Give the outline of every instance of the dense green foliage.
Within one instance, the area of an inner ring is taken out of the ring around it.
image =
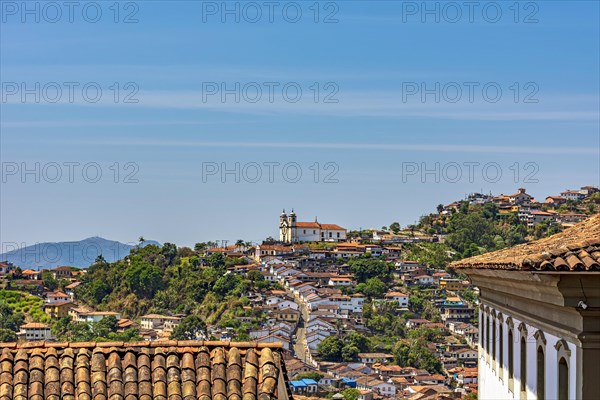
[[[234,328],[236,340],[249,340],[248,330],[258,328],[260,323],[266,319],[262,310],[249,308],[249,299],[243,295],[250,290],[261,291],[276,286],[269,282],[257,271],[250,271],[246,277],[228,272],[227,268],[233,265],[247,264],[248,260],[244,258],[227,258],[221,252],[206,256],[188,248],[177,248],[171,244],[167,243],[161,247],[150,245],[133,249],[130,255],[120,261],[110,264],[99,258],[89,269],[77,291],[77,296],[82,302],[99,310],[106,310],[119,312],[125,317],[134,319],[147,313],[156,313],[169,315],[178,314],[188,315],[172,334],[172,338],[183,339],[206,338],[206,324],[215,325],[219,328]],[[200,243],[195,247],[199,250],[206,249],[209,245]]]
[[[324,377],[324,375],[317,372],[304,372],[306,373],[301,373],[295,376],[294,379],[295,380],[308,379],[312,379],[318,382]]]
[[[406,321],[403,316],[398,316],[396,309],[398,304],[394,302],[381,302],[376,305],[376,311],[371,303],[365,303],[363,307],[363,317],[365,321],[365,325],[375,333],[389,338],[398,337],[403,337],[405,330],[405,325]]]
[[[346,388],[340,393],[344,396],[344,400],[358,400],[361,394],[360,390],[359,390],[355,388]]]
[[[422,216],[416,228],[431,234],[442,234],[446,235],[444,243],[423,244],[409,246],[408,253],[412,259],[436,268],[443,268],[452,260],[476,255],[514,245],[525,241],[529,233],[526,225],[520,222],[515,214],[499,214],[497,205],[490,203],[482,205],[471,205],[466,201],[461,203],[457,210],[449,215],[433,214]],[[550,234],[553,230],[545,230],[544,235]]]
[[[384,280],[389,278],[392,268],[391,264],[386,262],[381,259],[368,255],[350,259],[348,263],[351,272],[359,283],[364,283],[371,278],[377,277]]]
[[[177,340],[193,340],[206,339],[207,334],[206,331],[206,324],[196,315],[189,315],[181,320],[180,324],[174,328],[170,338]]]
[[[135,341],[142,340],[137,329],[132,328],[122,332],[118,332],[117,319],[113,316],[108,316],[96,323],[78,322],[74,322],[69,315],[64,317],[55,322],[52,328],[52,333],[56,336],[58,340],[78,342],[91,341]]]
[[[22,313],[16,313],[4,300],[0,300],[0,342],[13,342],[17,340],[16,333],[19,331],[20,327],[24,322],[24,317]]]
[[[327,361],[357,361],[359,352],[368,352],[371,348],[369,340],[366,336],[355,332],[352,332],[343,337],[333,335],[326,338],[317,345],[317,350],[321,359]]]
[[[42,311],[43,300],[39,297],[22,292],[10,290],[2,290],[0,293],[0,303],[8,307],[17,315],[23,316],[27,315],[31,321],[36,322],[49,323],[51,318]]]
[[[238,275],[227,273],[227,266],[244,263],[245,261],[225,258],[222,254],[216,253],[202,260],[199,254],[188,248],[177,249],[174,244],[166,243],[161,247],[151,245],[133,249],[130,255],[119,261],[110,264],[101,259],[97,260],[89,269],[77,291],[78,298],[97,309],[117,311],[130,318],[134,318],[149,312],[170,314],[177,313],[199,315],[208,310],[215,311],[226,298],[232,296],[239,300],[243,292],[251,285],[268,287],[268,283],[260,282],[263,278],[252,275],[252,280],[244,280]]]
[[[405,340],[398,342],[393,352],[397,363],[401,366],[409,366],[421,369],[425,369],[432,373],[436,372],[441,374],[442,370],[442,365],[440,361],[436,356],[433,351],[427,347],[427,340],[423,338],[419,338],[412,340]]]

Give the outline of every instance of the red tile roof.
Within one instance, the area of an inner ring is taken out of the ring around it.
[[[309,228],[313,229],[334,230],[346,230],[346,229],[336,224],[322,224],[318,222],[297,222],[296,225],[297,228]]]
[[[0,399],[121,399],[125,400],[178,399],[286,399],[291,398],[285,379],[285,367],[278,343],[242,343],[187,341],[166,341],[156,342],[57,343],[43,342],[31,342],[18,346],[14,343],[0,343],[0,362],[2,366],[2,380],[0,386]]]

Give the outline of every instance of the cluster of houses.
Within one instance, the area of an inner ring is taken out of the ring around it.
[[[47,271],[57,280],[66,280],[71,282],[64,286],[64,290],[46,291],[42,277],[46,270],[23,270],[15,277],[17,267],[7,261],[0,263],[0,275],[3,279],[4,288],[25,290],[44,299],[41,310],[53,320],[57,320],[70,315],[72,322],[97,323],[109,316],[116,317],[119,333],[131,328],[139,329],[140,336],[147,340],[168,339],[173,330],[180,322],[184,315],[168,316],[153,314],[142,316],[139,323],[122,317],[120,313],[109,311],[97,311],[78,303],[76,297],[75,290],[81,283],[80,278],[86,271],[68,266],[60,266]],[[18,336],[21,340],[55,340],[51,332],[51,327],[47,324],[36,322],[30,322],[21,326]]]
[[[479,330],[470,323],[474,316],[474,308],[455,294],[469,287],[469,282],[454,278],[445,271],[433,270],[413,261],[403,259],[401,247],[395,244],[405,241],[437,241],[438,237],[410,236],[374,230],[369,232],[368,243],[348,241],[344,228],[337,225],[314,223],[298,223],[288,218],[290,225],[283,230],[285,241],[254,246],[238,245],[206,249],[205,256],[220,252],[230,258],[245,259],[247,263],[230,267],[226,274],[238,274],[245,277],[260,275],[265,281],[277,284],[267,289],[262,288],[250,289],[245,295],[250,303],[246,308],[262,311],[260,320],[253,316],[235,316],[242,322],[252,323],[254,327],[247,332],[250,340],[260,343],[282,343],[290,388],[294,394],[309,395],[339,392],[348,387],[359,389],[362,400],[386,398],[407,398],[423,400],[447,397],[456,398],[476,390],[477,375],[472,373],[476,365]],[[374,311],[382,305],[391,306],[399,314],[409,311],[410,301],[407,288],[426,287],[437,296],[434,302],[440,313],[441,321],[434,322],[416,318],[406,320],[406,329],[427,327],[444,329],[448,335],[443,343],[431,343],[431,349],[444,366],[444,374],[433,374],[427,371],[395,365],[393,355],[384,353],[359,353],[357,362],[319,362],[319,343],[333,335],[343,336],[353,332],[371,335],[362,315],[366,296],[353,290],[357,283],[345,259],[367,255],[383,258],[394,265],[393,276],[398,284],[370,303]],[[78,303],[75,289],[80,283],[80,271],[66,266],[50,270],[57,278],[70,280],[64,291],[40,292],[45,301],[43,309],[53,320],[68,315],[76,322],[95,323],[110,315],[117,319],[119,330],[137,328],[144,339],[151,341],[167,339],[186,315],[147,314],[132,322],[115,312],[91,310]],[[39,323],[23,324],[21,336],[25,340],[53,340],[50,327]],[[209,325],[207,337],[231,341],[238,333],[232,327],[219,328]],[[308,246],[299,240],[306,234],[324,238],[322,246]],[[39,271],[23,271],[23,280],[42,284]],[[313,225],[316,233],[309,232]]]
[[[537,224],[542,222],[549,221],[567,227],[571,226],[584,220],[589,216],[583,213],[567,212],[558,212],[556,209],[569,201],[573,202],[577,202],[585,199],[600,191],[597,187],[591,186],[584,186],[577,190],[567,190],[556,195],[546,197],[545,202],[540,202],[526,192],[526,188],[519,188],[516,193],[509,195],[502,195],[496,196],[477,193],[470,194],[466,199],[470,204],[480,204],[493,203],[499,206],[499,214],[516,214],[519,220],[524,223],[531,229]],[[444,207],[441,214],[448,214],[455,211],[460,206],[460,202],[454,202]]]
[[[250,332],[252,340],[260,342],[281,342],[286,350],[286,365],[292,393],[308,396],[341,391],[349,386],[361,391],[361,399],[386,398],[403,398],[426,399],[447,396],[454,398],[477,390],[477,377],[476,370],[479,329],[470,323],[475,314],[474,308],[457,296],[452,294],[469,287],[469,283],[452,277],[447,272],[428,269],[415,261],[401,261],[399,248],[368,244],[338,243],[332,246],[331,253],[354,251],[359,255],[372,252],[394,263],[394,278],[403,282],[404,287],[426,286],[440,295],[435,304],[439,309],[442,322],[433,322],[423,319],[408,319],[406,325],[409,330],[424,327],[439,328],[447,331],[450,339],[445,343],[432,344],[432,350],[444,367],[446,375],[432,374],[427,371],[393,365],[393,355],[382,353],[360,353],[357,362],[318,362],[318,350],[320,342],[333,335],[343,336],[353,331],[370,335],[370,330],[364,325],[363,312],[366,296],[350,291],[357,283],[347,264],[328,262],[326,257],[316,256],[312,253],[322,254],[322,250],[311,250],[299,244],[258,245],[251,264],[230,267],[229,273],[246,275],[253,270],[257,271],[268,281],[278,283],[283,290],[272,290],[248,295],[253,309],[262,309],[267,317],[261,328]],[[387,292],[379,299],[373,299],[372,304],[375,310],[382,302],[392,304],[399,314],[409,308],[409,296],[399,288]],[[318,381],[312,373],[322,376]]]
[[[321,363],[319,370],[297,359],[289,358],[285,360],[287,372],[291,380],[289,384],[293,393],[308,396],[313,396],[319,393],[334,393],[342,389],[349,388],[359,389],[360,394],[359,399],[367,400],[393,398],[418,400],[457,399],[468,393],[473,393],[477,391],[477,355],[475,355],[475,366],[469,367],[455,367],[447,370],[445,374],[430,373],[426,370],[409,367],[401,367],[392,363],[393,356],[385,353],[360,353],[358,362],[342,363]],[[305,376],[315,376],[314,373],[321,377],[318,381]]]

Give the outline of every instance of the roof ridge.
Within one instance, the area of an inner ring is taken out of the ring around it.
[[[283,344],[278,342],[272,343],[246,342],[216,341],[188,340],[159,340],[161,341],[112,342],[65,342],[43,341],[31,341],[22,343],[10,342],[0,343],[0,348],[19,349],[54,348],[94,348],[98,347],[102,348],[106,347],[133,348],[138,347],[142,348],[169,347],[218,347],[241,348],[257,348],[261,349],[265,348],[276,349],[283,348]]]

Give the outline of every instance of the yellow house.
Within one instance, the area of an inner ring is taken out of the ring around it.
[[[439,283],[441,288],[451,291],[456,291],[461,290],[466,288],[465,284],[461,280],[457,279],[446,279],[442,278]]]
[[[43,307],[45,313],[54,319],[59,319],[64,316],[69,315],[69,309],[75,305],[71,302],[66,301],[66,302],[45,303]]]
[[[274,314],[275,318],[279,321],[283,321],[295,323],[299,321],[300,312],[289,308],[285,308],[277,311]]]

